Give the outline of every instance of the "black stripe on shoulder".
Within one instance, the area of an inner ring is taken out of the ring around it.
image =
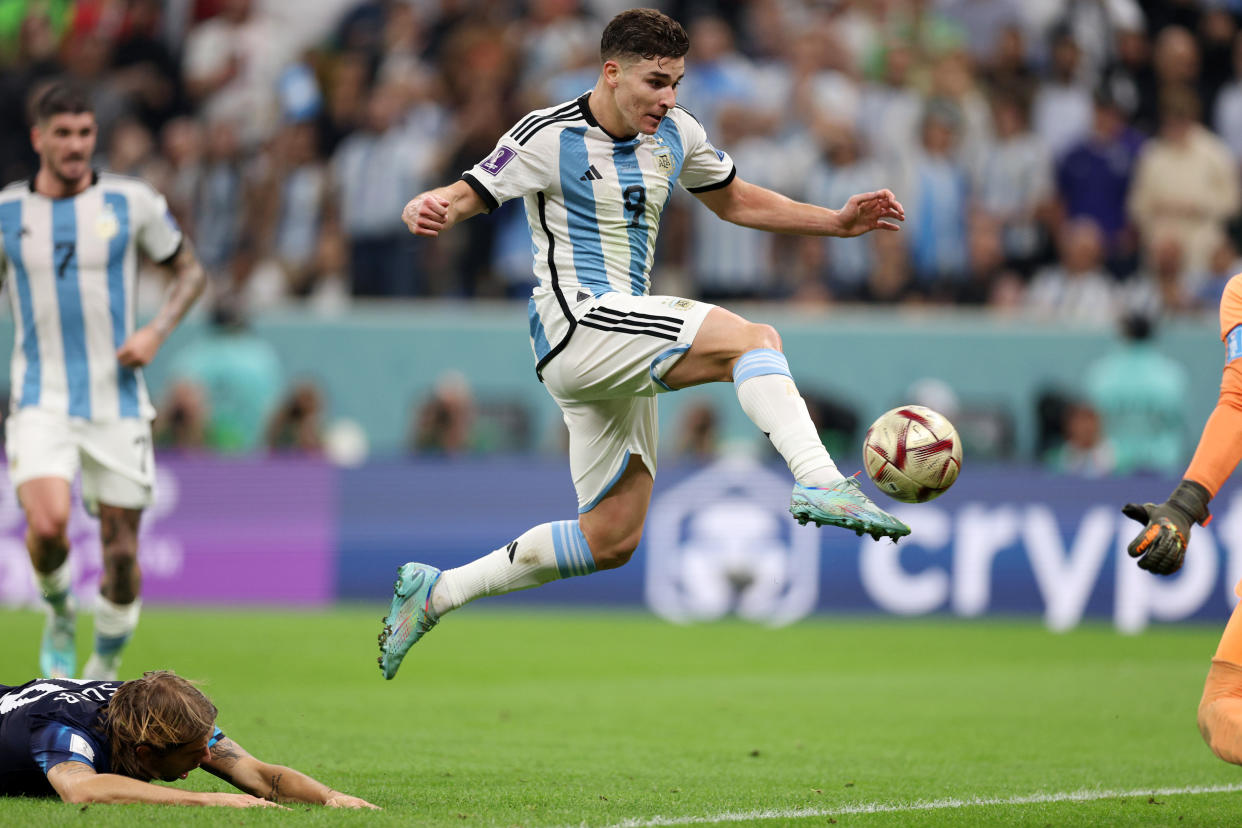
[[[184,234],[172,253],[164,259],[155,263],[160,266],[170,266],[181,252],[184,246],[185,242]]]
[[[700,187],[690,188],[686,189],[692,193],[702,193],[723,188],[731,184],[736,176],[736,166],[734,166],[726,178],[719,182]]]
[[[523,146],[539,132],[546,127],[558,124],[566,124],[576,121],[584,120],[581,115],[577,113],[573,113],[546,120],[535,125],[523,138],[518,141],[519,146]]]
[[[461,175],[461,179],[467,183],[483,201],[486,207],[487,212],[490,213],[499,206],[499,202],[471,172],[466,172]]]
[[[552,111],[541,114],[531,114],[509,132],[512,138],[520,142],[525,134],[533,129],[537,130],[537,125],[544,121],[557,118],[577,111],[578,107],[577,102],[575,101],[563,105]]]
[[[675,108],[680,110],[684,112],[688,115],[694,120],[702,126],[702,122],[689,110],[680,104],[675,104]]]

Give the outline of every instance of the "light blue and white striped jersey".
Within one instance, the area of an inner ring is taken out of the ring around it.
[[[655,134],[619,139],[604,131],[587,106],[588,93],[575,100],[530,113],[500,139],[492,154],[462,175],[491,211],[510,198],[523,197],[531,233],[535,275],[539,281],[531,299],[530,320],[532,342],[539,368],[564,346],[576,325],[575,307],[594,297],[611,292],[647,296],[660,218],[677,182],[693,193],[728,186],[736,173],[730,156],[712,146],[699,122],[680,105],[667,113]]]
[[[11,408],[35,407],[80,418],[102,421],[136,417],[150,419],[155,415],[140,371],[120,366],[115,352],[135,327],[135,291],[139,249],[157,264],[170,261],[179,250],[183,237],[162,196],[142,180],[100,172],[87,189],[72,198],[54,199],[34,192],[33,181],[15,182],[0,192],[0,278],[7,282],[15,321],[15,343],[11,363]]]

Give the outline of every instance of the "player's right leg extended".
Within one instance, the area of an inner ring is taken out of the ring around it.
[[[39,665],[40,677],[71,678],[76,674],[76,615],[71,592],[71,577],[67,559],[69,549],[66,531],[68,521],[70,500],[68,483],[60,478],[43,477],[26,481],[19,486],[18,495],[27,516],[26,543],[33,567],[36,585],[43,600],[47,614],[40,650]]]
[[[804,401],[795,384],[775,330],[769,326],[754,324],[722,308],[714,308],[704,321],[689,352],[665,374],[665,381],[676,388],[712,381],[733,381],[742,410],[761,429],[785,460],[795,479],[790,511],[799,522],[837,526],[878,538],[886,536],[896,539],[909,534],[909,527],[871,501],[852,478],[844,478],[824,447]]]

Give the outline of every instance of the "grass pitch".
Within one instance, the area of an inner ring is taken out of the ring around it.
[[[342,812],[296,804],[291,812],[139,806],[70,806],[53,800],[0,800],[0,825],[216,825],[521,826],[539,828],[668,825],[1237,825],[1242,807],[1242,770],[1213,758],[1196,733],[1195,710],[1219,628],[1177,627],[1126,638],[1098,625],[1054,636],[1032,622],[821,618],[776,631],[737,622],[678,628],[639,613],[510,612],[496,599],[454,614],[413,650],[395,680],[383,682],[374,661],[382,604],[320,611],[185,611],[150,606],[126,658],[123,677],[161,666],[200,680],[219,708],[223,731],[258,757],[292,766],[385,808],[382,812]],[[19,683],[33,677],[41,614],[0,611],[0,682]],[[180,784],[189,789],[232,790],[200,770]],[[91,625],[83,618],[79,644],[84,656]]]

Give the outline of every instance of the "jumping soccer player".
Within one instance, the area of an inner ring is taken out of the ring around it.
[[[351,808],[376,808],[365,800],[333,790],[296,770],[260,761],[229,739],[216,725],[217,708],[193,684],[169,671],[150,671],[141,678],[124,682],[55,679],[37,679],[16,687],[0,686],[0,796],[59,796],[68,803],[143,803],[241,807],[270,806],[280,802],[299,802]],[[149,780],[176,781],[200,766],[246,793],[242,794],[195,792],[151,784]]]
[[[164,198],[141,180],[92,171],[90,164],[97,137],[96,122],[87,93],[69,82],[56,81],[37,94],[31,106],[31,140],[41,162],[35,177],[0,190],[0,278],[8,279],[16,334],[11,363],[12,413],[6,425],[6,446],[10,476],[27,519],[26,543],[48,615],[40,656],[40,673],[56,678],[76,674],[75,623],[66,529],[70,515],[70,483],[81,470],[83,500],[100,521],[103,569],[95,618],[95,648],[83,671],[89,678],[115,679],[122,649],[136,628],[140,609],[137,540],[142,510],[152,502],[154,475],[150,423],[154,415],[141,372],[204,288],[205,275],[192,249],[170,215]],[[172,287],[153,321],[135,331],[134,300],[139,251],[170,271]]]
[[[1208,504],[1242,459],[1242,273],[1229,280],[1220,303],[1220,331],[1227,350],[1218,402],[1204,427],[1195,453],[1183,479],[1164,504],[1126,504],[1122,513],[1146,525],[1128,547],[1129,554],[1138,559],[1138,566],[1163,576],[1177,571],[1183,563],[1193,522],[1205,526],[1210,520]],[[1228,762],[1242,765],[1242,604],[1238,605],[1228,622],[1210,666],[1198,711],[1198,724],[1202,736],[1215,755]],[[1242,597],[1242,581],[1234,589]]]
[[[656,473],[656,394],[708,382],[734,381],[741,406],[786,460],[795,478],[791,511],[799,520],[899,539],[910,528],[869,501],[853,478],[844,478],[825,449],[792,379],[777,331],[707,303],[648,293],[660,216],[678,182],[721,218],[746,227],[807,235],[856,236],[875,229],[896,230],[904,209],[887,189],[853,196],[840,211],[801,203],[739,179],[729,156],[711,145],[700,122],[675,102],[690,42],[680,24],[654,9],[633,9],[615,16],[602,33],[602,71],[593,90],[573,101],[531,113],[502,137],[492,153],[451,185],[419,194],[404,207],[403,218],[413,234],[433,237],[464,220],[518,196],[524,199],[539,281],[529,305],[530,333],[539,376],[561,409],[569,431],[571,471],[577,493],[579,519],[538,525],[503,547],[469,564],[443,572],[418,562],[402,565],[380,641],[382,673],[392,679],[408,649],[446,613],[480,596],[501,594],[625,564],[639,543]]]

